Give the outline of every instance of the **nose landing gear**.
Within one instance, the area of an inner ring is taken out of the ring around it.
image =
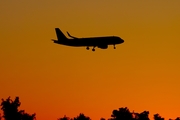
[[[115,43],[114,45],[114,49],[116,49]]]

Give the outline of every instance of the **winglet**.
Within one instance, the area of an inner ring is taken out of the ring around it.
[[[68,36],[75,39],[79,39],[78,38],[70,35],[69,32],[67,32]]]

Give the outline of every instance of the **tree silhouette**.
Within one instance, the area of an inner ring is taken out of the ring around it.
[[[163,118],[158,114],[154,114],[154,120],[164,120],[164,118]]]
[[[75,117],[74,120],[91,120],[90,117],[85,116],[84,114],[80,113],[79,116]]]
[[[59,118],[58,120],[73,120],[68,117],[64,116],[63,118]]]
[[[100,118],[100,120],[107,120],[104,118]]]
[[[180,117],[178,117],[174,120],[180,120]]]
[[[144,111],[141,113],[134,113],[133,111],[134,119],[137,120],[150,120],[149,117],[149,111]]]
[[[0,113],[0,120],[2,120],[2,117]]]
[[[8,97],[6,100],[2,99],[2,101],[0,105],[1,107],[2,112],[3,110],[3,115],[0,114],[0,120],[2,120],[3,117],[4,119],[5,120],[35,120],[36,118],[35,119],[36,114],[31,114],[31,115],[27,113],[23,110],[18,110],[21,104],[19,100],[19,97],[16,97],[14,101]],[[149,111],[144,111],[140,113],[130,112],[130,110],[126,107],[122,107],[117,110],[113,110],[112,113],[111,118],[107,119],[110,120],[150,120],[149,117]],[[65,116],[61,118],[57,119],[60,120],[91,120],[90,117],[86,116],[82,113],[80,113],[77,117],[71,118]],[[165,119],[158,114],[154,114],[154,120],[163,120]],[[171,120],[180,120],[180,117],[175,118],[177,119],[168,119]],[[105,120],[105,118],[100,118],[100,120]]]
[[[119,108],[119,110],[113,110],[111,117],[113,117],[109,119],[112,120],[133,120],[133,115],[126,106],[125,108]]]
[[[19,97],[16,97],[14,101],[10,99],[10,98],[9,96],[6,100],[2,99],[1,105],[1,107],[2,105],[1,110],[3,110],[3,114],[2,118],[3,116],[5,120],[34,120],[35,118],[35,114],[30,115],[30,114],[27,113],[26,114],[24,110],[20,110],[19,112],[18,107],[20,107],[21,104],[19,100]]]

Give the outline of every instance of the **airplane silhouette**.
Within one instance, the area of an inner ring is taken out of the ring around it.
[[[89,47],[92,46],[92,51],[95,51],[95,47],[97,47],[103,49],[107,49],[108,47],[108,45],[114,45],[114,49],[116,49],[115,45],[118,44],[120,44],[124,42],[124,40],[119,37],[115,36],[111,36],[99,37],[95,37],[83,38],[79,38],[72,36],[67,32],[68,36],[72,38],[70,39],[68,39],[62,32],[59,28],[55,28],[56,33],[57,37],[57,40],[52,39],[53,42],[54,40],[54,43],[59,44],[65,45],[69,46],[78,47],[86,46],[86,49],[89,50]]]

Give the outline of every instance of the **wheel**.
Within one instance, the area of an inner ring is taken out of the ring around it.
[[[95,51],[95,49],[92,49],[92,51]]]
[[[116,49],[115,44],[114,45],[114,49]]]
[[[85,48],[88,50],[89,50],[89,47]]]

